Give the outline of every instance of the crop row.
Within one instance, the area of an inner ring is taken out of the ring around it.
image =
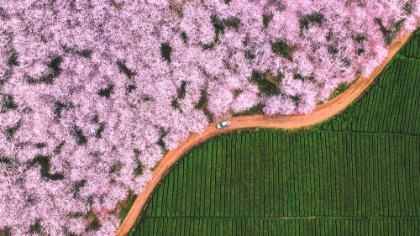
[[[420,31],[417,31],[417,32],[410,41],[410,43],[405,46],[401,51],[401,53],[408,57],[417,58],[419,58],[420,60],[420,47],[417,45],[420,45]]]
[[[143,226],[138,228],[136,232],[130,234],[131,236],[156,235],[198,235],[202,236],[225,235],[231,235],[256,236],[261,235],[265,236],[290,235],[320,235],[324,236],[329,235],[334,236],[338,235],[342,236],[353,235],[379,235],[384,236],[407,235],[417,235],[420,231],[420,219],[323,219],[305,220],[286,220],[264,219],[216,219],[194,218],[149,218],[144,221]]]
[[[420,192],[419,174],[420,138],[406,135],[398,136],[349,132],[297,132],[293,133],[264,131],[253,133],[246,133],[235,136],[226,136],[212,140],[191,152],[176,165],[155,192],[146,212],[146,217],[270,217],[296,216],[420,216],[420,197],[416,193]]]

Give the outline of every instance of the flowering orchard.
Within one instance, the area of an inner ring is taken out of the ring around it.
[[[309,113],[318,102],[326,101],[334,89],[353,80],[357,74],[368,75],[387,55],[386,46],[401,32],[411,32],[417,27],[420,16],[420,2],[413,0],[348,0],[344,1],[272,0],[251,1],[241,0],[171,1],[159,0],[133,1],[104,0],[1,0],[0,6],[0,230],[17,235],[41,234],[50,235],[80,234],[85,235],[112,235],[120,223],[114,210],[117,203],[126,197],[129,189],[139,194],[151,176],[152,169],[162,157],[163,149],[173,149],[192,132],[202,132],[209,121],[260,105],[266,114],[278,114]]]

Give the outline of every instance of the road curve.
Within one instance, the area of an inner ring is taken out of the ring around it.
[[[155,188],[174,163],[176,163],[183,154],[200,143],[210,138],[236,129],[251,128],[273,128],[294,129],[311,126],[330,118],[343,110],[351,104],[374,80],[402,47],[408,41],[412,34],[405,34],[396,39],[389,47],[389,54],[385,61],[374,70],[369,78],[361,77],[347,90],[335,98],[324,104],[319,106],[310,114],[306,115],[277,116],[255,115],[231,118],[231,125],[223,129],[219,130],[215,128],[216,122],[210,123],[202,134],[198,134],[194,133],[189,136],[188,139],[180,143],[177,148],[168,152],[163,158],[154,171],[152,179],[147,184],[144,190],[138,196],[122,224],[116,232],[116,236],[123,236],[127,234],[133,226]]]

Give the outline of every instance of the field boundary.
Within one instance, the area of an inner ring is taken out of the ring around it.
[[[134,225],[143,209],[146,205],[155,188],[158,186],[161,180],[168,172],[175,163],[188,151],[204,141],[210,138],[233,131],[240,129],[251,128],[268,128],[295,129],[307,127],[318,124],[333,117],[345,109],[352,104],[369,88],[372,83],[385,68],[398,52],[409,40],[414,33],[401,35],[392,42],[388,48],[389,53],[387,57],[371,74],[368,78],[362,77],[357,80],[351,87],[333,99],[324,104],[318,106],[311,114],[305,115],[299,115],[283,116],[279,115],[273,116],[260,115],[244,116],[235,117],[231,118],[231,126],[221,130],[215,128],[216,122],[211,122],[202,134],[193,133],[184,141],[179,144],[177,148],[168,152],[162,159],[154,171],[152,179],[147,184],[143,192],[138,195],[132,207],[116,233],[119,236],[127,235]]]

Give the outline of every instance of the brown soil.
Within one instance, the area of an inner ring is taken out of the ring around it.
[[[220,130],[216,129],[215,122],[209,124],[205,131],[201,134],[191,134],[188,139],[180,143],[177,148],[167,153],[154,171],[152,179],[147,184],[142,193],[138,195],[136,200],[125,219],[115,234],[121,236],[126,235],[134,225],[140,213],[143,209],[153,191],[163,177],[168,171],[172,165],[174,165],[185,152],[196,146],[200,143],[210,138],[236,129],[251,128],[272,128],[295,129],[310,126],[321,122],[335,115],[343,110],[353,102],[374,80],[396,54],[403,45],[407,42],[411,35],[403,35],[392,43],[389,48],[389,54],[385,61],[379,66],[375,70],[369,78],[361,77],[348,89],[340,95],[326,103],[317,107],[312,113],[307,115],[275,116],[256,115],[231,118],[231,126],[225,128]]]

